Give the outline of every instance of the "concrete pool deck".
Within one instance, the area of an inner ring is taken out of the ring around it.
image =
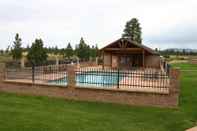
[[[137,92],[143,92],[158,93],[169,94],[170,80],[169,78],[165,78],[165,81],[164,81],[160,79],[143,79],[145,78],[141,76],[146,70],[140,69],[138,70],[124,70],[119,72],[123,73],[127,73],[129,74],[124,74],[120,81],[119,82],[119,86],[118,90],[123,90]],[[66,81],[61,81],[61,79],[65,78],[67,75],[67,71],[59,71],[61,72],[43,73],[39,73],[35,75],[35,84],[39,84],[59,86],[65,86],[68,84],[64,82]],[[117,89],[117,84],[108,85],[104,86],[106,84],[99,83],[101,84],[97,84],[82,83],[75,85],[83,88],[88,87],[86,88],[110,89]],[[97,71],[102,73],[102,71],[106,73],[108,71],[114,71],[112,69],[105,68],[103,71],[102,66],[96,66],[94,67],[89,67],[77,68],[75,71],[78,73],[77,71],[83,72],[92,71]],[[15,79],[9,79],[9,76],[6,80],[6,82],[28,83],[31,84],[32,84],[31,74],[27,74],[24,76],[30,76],[20,79],[21,78]],[[153,69],[149,69],[146,71],[158,71],[154,69]],[[57,79],[57,84],[56,82],[52,83],[49,82],[52,81],[56,81]],[[115,73],[116,73],[116,70],[114,70]],[[29,72],[24,72],[27,73]]]
[[[187,131],[197,131],[197,126],[186,130]]]

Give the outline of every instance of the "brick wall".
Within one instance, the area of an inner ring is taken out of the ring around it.
[[[9,83],[3,82],[1,81],[0,85],[0,89],[1,91],[14,92],[26,94],[40,95],[44,95],[69,99],[80,100],[91,101],[95,101],[106,102],[123,104],[134,105],[140,105],[166,107],[176,107],[178,106],[180,87],[179,82],[180,84],[180,71],[177,69],[171,69],[170,72],[171,82],[170,80],[171,85],[169,94],[146,93],[139,92],[121,91],[117,89],[117,90],[98,89],[82,88],[76,87],[75,78],[75,68],[74,66],[70,66],[69,65],[67,75],[68,73],[68,85],[67,87],[63,87],[61,88],[56,86],[38,85],[32,85],[30,86],[24,83]]]

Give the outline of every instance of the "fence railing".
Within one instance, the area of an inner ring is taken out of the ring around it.
[[[76,71],[76,75],[77,85],[83,87],[90,87],[103,88],[114,89],[129,90],[136,91],[157,92],[164,92],[168,93],[169,92],[170,80],[169,76],[164,72],[162,70],[149,68],[144,69],[137,68],[130,70],[125,70],[101,69],[91,69],[84,68],[86,69],[79,69]]]
[[[147,68],[134,68],[130,70],[123,70],[113,69],[107,68],[109,69],[104,69],[98,66],[99,67],[91,68],[80,68],[75,70],[75,80],[76,86],[86,88],[86,87],[91,88],[114,89],[133,91],[150,92],[169,93],[170,81],[169,75],[166,74],[166,73],[159,69]],[[54,66],[43,66],[32,68],[15,69],[11,69],[7,68],[6,71],[6,80],[9,80],[19,82],[28,82],[36,84],[59,85],[66,86],[68,81],[67,82],[68,77],[67,70],[67,65],[61,65],[57,66],[53,65]]]
[[[14,68],[8,68],[6,69],[5,78],[6,80],[10,80],[18,82],[25,82],[37,84],[41,84],[56,85],[67,85],[67,78],[66,80],[67,72],[67,65],[61,65],[57,66],[55,65],[51,65],[49,66],[42,66],[34,67],[22,68],[18,68],[12,69]]]

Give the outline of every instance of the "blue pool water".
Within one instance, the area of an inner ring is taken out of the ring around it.
[[[67,80],[66,75],[64,78],[55,80],[48,81],[49,84],[62,85],[67,85]]]
[[[118,74],[116,73],[101,72],[97,73],[99,72],[86,72],[84,73],[80,73],[76,74],[76,84],[79,86],[91,85],[94,86],[110,86],[117,85],[118,83],[122,78],[122,77],[120,74],[118,79]],[[63,85],[67,85],[67,77],[65,76],[64,78],[56,80],[50,81],[49,82],[50,84]]]

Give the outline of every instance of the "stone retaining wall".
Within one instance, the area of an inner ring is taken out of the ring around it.
[[[169,107],[176,107],[178,106],[180,87],[180,71],[177,69],[171,69],[170,72],[170,78],[171,76],[170,83],[170,90],[169,94],[148,93],[138,92],[125,91],[116,89],[112,90],[108,89],[102,89],[82,88],[76,87],[75,78],[75,67],[73,66],[68,66],[67,70],[68,78],[68,86],[66,87],[51,86],[45,85],[36,85],[21,83],[13,83],[0,81],[0,91],[13,92],[25,94],[42,95],[44,95],[69,99],[80,100],[89,101],[93,101],[106,102],[123,104],[134,105],[150,106]],[[1,72],[1,81],[4,78]]]

